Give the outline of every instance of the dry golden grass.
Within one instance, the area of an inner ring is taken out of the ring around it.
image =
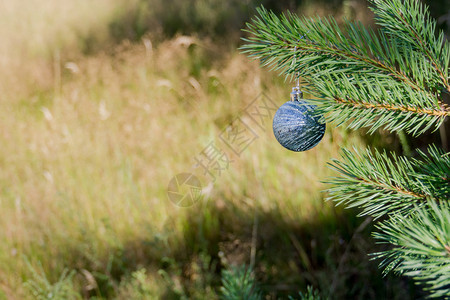
[[[0,71],[0,206],[3,212],[0,221],[0,295],[8,299],[34,298],[23,283],[33,278],[32,271],[41,265],[46,277],[55,283],[64,269],[77,271],[71,280],[73,289],[83,295],[100,295],[108,289],[125,298],[133,293],[133,283],[116,284],[123,274],[138,271],[140,266],[148,269],[133,275],[151,282],[153,296],[164,291],[161,277],[156,273],[161,260],[168,258],[181,247],[192,248],[185,236],[191,215],[209,205],[221,210],[225,207],[241,207],[245,210],[277,213],[286,222],[306,222],[322,211],[331,211],[330,206],[323,203],[320,180],[331,174],[325,163],[332,157],[336,157],[341,146],[361,144],[359,139],[329,126],[324,140],[313,150],[300,154],[288,152],[276,143],[270,128],[270,119],[265,129],[254,129],[260,136],[239,157],[226,150],[234,161],[212,186],[207,203],[187,208],[176,207],[167,199],[167,186],[171,178],[178,173],[190,170],[196,157],[212,140],[225,149],[218,135],[262,92],[279,105],[288,99],[291,85],[261,70],[258,64],[235,52],[227,52],[206,39],[182,36],[152,46],[152,40],[148,37],[137,43],[124,42],[110,49],[87,56],[82,56],[78,38],[93,30],[105,39],[108,21],[122,3],[109,1],[20,1],[0,2]],[[140,241],[154,241],[158,246],[141,247]],[[172,279],[179,288],[181,275],[172,275]],[[240,223],[239,217],[230,215],[229,223]],[[119,273],[110,266],[123,263]],[[101,277],[112,286],[102,288]]]

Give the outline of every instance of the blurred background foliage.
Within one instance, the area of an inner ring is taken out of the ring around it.
[[[275,74],[262,69],[237,51],[245,24],[261,4],[278,12],[288,9],[304,15],[333,15],[339,20],[346,16],[373,27],[373,20],[366,1],[310,0],[301,1],[137,0],[92,0],[67,1],[45,0],[2,0],[0,4],[0,205],[0,299],[216,299],[227,296],[226,287],[233,286],[234,267],[239,280],[244,265],[252,267],[251,279],[265,299],[297,299],[301,293],[318,294],[331,299],[404,299],[421,297],[423,293],[408,280],[391,276],[382,279],[376,263],[367,254],[380,248],[370,238],[370,220],[356,218],[355,213],[342,210],[324,201],[322,181],[333,174],[326,166],[328,159],[338,156],[341,146],[358,147],[368,142],[377,146],[402,151],[397,137],[381,132],[371,136],[328,126],[324,140],[313,150],[299,154],[287,152],[277,144],[272,134],[270,120],[264,129],[258,129],[258,139],[238,157],[218,139],[222,131],[261,93],[279,105],[287,101],[292,85]],[[167,185],[175,174],[190,170],[198,154],[213,141],[232,158],[232,163],[205,192],[205,199],[188,208],[177,207],[167,198]],[[449,30],[450,7],[448,1],[430,1],[431,11],[443,30]]]

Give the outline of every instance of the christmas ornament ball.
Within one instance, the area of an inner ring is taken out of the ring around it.
[[[279,108],[275,114],[273,121],[273,132],[278,142],[284,147],[292,151],[296,151],[297,152],[309,150],[314,147],[320,142],[324,135],[326,127],[326,124],[320,122],[320,116],[316,115],[313,113],[317,106],[307,104],[307,102],[300,100],[288,101]]]

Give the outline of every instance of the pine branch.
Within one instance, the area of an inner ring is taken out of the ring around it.
[[[450,113],[450,109],[444,105],[438,110],[434,103],[434,99],[427,94],[419,93],[388,77],[371,79],[357,75],[350,78],[342,74],[325,74],[316,76],[316,85],[311,89],[305,86],[305,90],[317,95],[319,100],[307,100],[318,106],[317,113],[324,114],[329,121],[334,121],[339,125],[346,122],[347,126],[354,129],[365,127],[370,127],[370,133],[381,127],[393,131],[403,130],[414,135],[420,134],[430,128],[438,128]]]
[[[258,11],[260,16],[255,18],[252,24],[247,24],[252,36],[244,41],[248,42],[241,49],[252,57],[260,59],[262,64],[285,74],[290,77],[298,74],[306,83],[308,91],[321,98],[317,104],[325,111],[333,112],[337,110],[350,114],[356,119],[349,127],[360,128],[354,124],[370,127],[371,132],[382,126],[390,130],[405,129],[408,133],[419,134],[430,128],[437,130],[446,117],[450,117],[450,109],[441,102],[440,91],[444,88],[437,70],[429,62],[425,55],[402,40],[388,35],[381,31],[375,32],[365,29],[362,25],[349,22],[345,23],[345,32],[341,30],[333,18],[323,19],[308,19],[289,14],[279,17],[261,7]],[[369,121],[365,120],[357,120],[360,115],[368,117],[369,112],[379,118]],[[325,117],[330,121],[338,119],[334,113]],[[356,97],[340,97],[349,93]],[[374,92],[381,89],[383,94]],[[365,81],[365,86],[361,86],[361,81]],[[406,119],[407,123],[399,127]],[[358,92],[362,87],[365,92]],[[360,99],[363,94],[365,102]]]
[[[418,175],[417,180],[425,183],[425,186],[431,186],[434,194],[436,198],[450,200],[450,153],[445,153],[433,146],[430,146],[428,150],[430,155],[428,155],[421,151],[418,151],[420,159],[412,159],[417,168],[421,170],[421,174]]]
[[[450,87],[448,69],[450,57],[450,44],[445,41],[444,33],[441,31],[437,37],[435,36],[436,28],[436,22],[431,18],[427,8],[415,0],[370,0],[375,5],[372,9],[376,17],[377,23],[382,26],[382,31],[394,36],[404,41],[412,47],[425,54],[425,55],[438,74],[447,92],[450,92]]]
[[[309,72],[308,68],[320,66],[322,70],[331,71],[326,66],[332,67],[348,65],[348,70],[335,69],[334,71],[363,72],[367,74],[383,72],[394,77],[398,80],[404,82],[418,90],[423,89],[420,85],[396,68],[395,61],[388,61],[397,57],[402,47],[394,40],[389,40],[386,36],[379,32],[380,37],[377,37],[376,33],[370,30],[366,30],[361,24],[347,22],[344,27],[346,32],[342,31],[333,18],[325,19],[319,18],[311,19],[301,18],[288,12],[287,16],[282,15],[279,19],[275,14],[264,9],[264,8],[257,9],[261,18],[256,18],[252,24],[247,24],[249,31],[255,36],[244,40],[249,43],[241,48],[244,52],[261,59],[263,65],[268,65],[280,69],[289,74],[300,72],[300,76],[307,76],[315,73]],[[273,59],[281,54],[284,59],[277,60]],[[298,66],[294,53],[299,54]],[[303,58],[306,64],[302,64]]]
[[[393,153],[389,156],[385,153],[381,153],[377,151],[373,154],[368,149],[362,154],[357,152],[353,153],[344,149],[342,156],[343,161],[333,160],[330,166],[342,175],[332,179],[328,182],[334,185],[328,190],[330,199],[340,204],[344,204],[348,207],[358,207],[362,209],[361,215],[369,215],[377,218],[395,213],[406,215],[421,207],[430,200],[439,201],[448,201],[450,197],[450,186],[448,182],[450,175],[450,157],[431,146],[428,156],[422,153],[423,160],[414,160],[410,161],[405,157],[397,156]]]
[[[386,243],[394,245],[394,249],[378,253],[375,253],[375,257],[383,259],[380,265],[385,269],[385,274],[392,270],[404,275],[412,277],[416,280],[424,282],[428,285],[428,289],[431,297],[448,297],[450,293],[450,206],[448,202],[428,202],[427,205],[419,209],[415,207],[414,212],[406,218],[400,214],[395,215],[390,219],[377,226],[380,231],[373,235],[382,243]]]

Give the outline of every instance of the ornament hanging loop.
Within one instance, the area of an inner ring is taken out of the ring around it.
[[[292,93],[291,91],[290,97],[291,101],[301,101],[299,100],[303,98],[303,93],[300,89],[299,78],[299,72],[297,72],[297,79],[296,77],[297,82],[296,86],[292,88]],[[297,55],[297,46],[295,46],[294,51],[294,59],[293,63],[295,68],[296,59]]]

